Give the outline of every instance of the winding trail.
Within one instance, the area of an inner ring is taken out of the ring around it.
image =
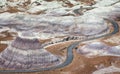
[[[112,25],[114,29],[113,32],[102,35],[97,36],[93,37],[80,41],[75,42],[68,47],[67,50],[67,56],[66,60],[62,63],[58,65],[53,67],[43,68],[32,70],[0,70],[0,73],[4,73],[2,72],[6,73],[4,72],[8,73],[21,72],[36,72],[45,71],[57,69],[62,68],[70,64],[72,61],[74,57],[73,53],[73,49],[77,46],[82,42],[91,40],[96,39],[103,37],[110,36],[117,33],[118,31],[119,33],[119,27],[117,23],[113,20],[107,19],[103,19],[109,21]]]
[[[113,28],[114,28],[113,32],[112,32],[108,34],[103,35],[91,38],[88,38],[88,39],[76,42],[70,45],[67,50],[67,57],[65,61],[66,62],[64,62],[61,64],[53,67],[45,68],[38,69],[34,70],[0,70],[0,72],[38,72],[48,70],[52,70],[64,67],[70,64],[72,61],[74,57],[73,52],[72,50],[78,45],[82,42],[85,41],[96,39],[103,37],[110,36],[117,33],[118,31],[119,33],[119,28],[118,24],[114,21],[109,19],[104,19],[107,20],[112,23]]]

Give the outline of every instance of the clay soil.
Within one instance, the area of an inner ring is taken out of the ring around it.
[[[46,12],[44,11],[39,11],[35,13],[27,12],[25,11],[29,9],[29,5],[31,4],[31,0],[26,1],[28,2],[23,3],[22,7],[21,5],[17,5],[20,7],[26,10],[20,10],[20,9],[16,7],[12,7],[8,5],[7,6],[7,10],[2,9],[4,10],[0,10],[0,13],[8,12],[11,13],[24,12],[28,13],[29,14],[35,14],[33,15],[44,14]],[[64,7],[73,7],[74,5],[70,2],[66,0],[44,0],[49,2],[52,1],[61,1],[65,4],[61,5]],[[82,3],[83,4],[87,5],[91,5],[95,4],[95,1],[93,0],[75,0]],[[7,1],[14,2],[14,0],[13,0],[9,0]],[[18,1],[19,1],[20,0],[18,0]],[[40,4],[39,3],[39,5],[40,5]]]
[[[4,32],[0,32],[0,34],[6,35],[4,36],[6,37],[0,36],[0,52],[1,52],[9,45],[5,44],[1,44],[1,41],[4,41],[13,40],[13,38],[12,34],[16,34],[14,33],[11,32],[11,33],[7,31],[2,31]]]
[[[112,65],[114,63],[115,66],[120,68],[120,57],[106,56],[97,56],[92,58],[88,58],[82,55],[77,53],[75,48],[73,51],[74,57],[74,58],[71,64],[69,64],[69,65],[62,68],[50,71],[37,72],[31,73],[1,73],[4,74],[93,74],[91,73],[95,71],[99,68],[96,68],[101,65],[104,65],[104,67],[108,67]],[[45,48],[50,52],[54,54],[59,55],[65,57],[66,55],[66,50],[69,45],[75,41],[69,41],[71,42],[59,43],[56,45]],[[13,39],[13,38],[10,33],[6,32],[5,32],[1,34],[5,34],[7,36],[3,38],[4,37],[0,37],[0,40],[9,40]],[[0,44],[0,52],[4,50],[7,46],[6,44]],[[106,38],[100,39],[103,43],[104,41],[104,40],[115,36],[118,37],[119,35],[119,33],[116,34],[110,37]],[[113,72],[115,73],[110,73],[113,74],[120,74],[119,72]],[[110,43],[110,45],[113,43],[107,42],[106,42],[109,46]],[[80,44],[79,48],[80,47],[85,44]],[[102,66],[101,68],[103,68]]]

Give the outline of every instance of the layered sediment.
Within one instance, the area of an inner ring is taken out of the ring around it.
[[[16,37],[16,38],[4,51],[0,53],[0,68],[11,69],[31,69],[44,68],[49,67],[60,64],[61,62],[61,61],[60,57],[57,56],[52,54],[44,49],[40,47],[42,46],[41,45],[38,39],[36,38],[25,38],[18,36],[20,37]]]
[[[111,46],[104,44],[106,43],[98,42],[94,42],[87,44],[77,49],[77,52],[85,56],[89,57],[102,56],[120,56],[119,53],[120,55],[120,47],[118,46]]]

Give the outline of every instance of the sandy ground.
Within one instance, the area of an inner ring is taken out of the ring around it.
[[[4,32],[0,32],[0,34],[5,35],[5,37],[4,37],[0,35],[0,52],[4,50],[8,45],[6,44],[1,44],[1,41],[4,41],[13,40],[13,38],[12,34],[16,34],[14,33],[11,32],[11,33],[7,31],[2,31]]]
[[[10,74],[93,74],[91,73],[95,71],[99,68],[101,68],[108,67],[114,64],[114,66],[115,66],[120,68],[120,57],[106,56],[97,56],[92,58],[88,58],[82,55],[77,53],[75,49],[73,51],[74,55],[74,59],[73,59],[72,63],[67,66],[63,68],[51,71],[36,72],[34,73],[7,73]],[[66,50],[69,45],[75,41],[68,41],[70,42],[60,43],[56,44],[58,45],[51,46],[46,48],[48,51],[54,54],[59,55],[65,57],[66,55]],[[99,39],[97,40],[107,43],[109,45],[119,45],[120,43],[116,42],[119,40],[120,34],[119,36],[120,32],[112,36]],[[4,34],[7,36],[5,37],[0,37],[0,41],[2,41],[13,40],[13,36],[11,34],[13,33],[10,33],[7,31],[3,32],[0,34]],[[4,50],[7,46],[6,44],[0,44],[0,52]],[[110,74],[120,74],[120,73],[116,72],[112,73]],[[83,46],[84,44],[83,42],[79,47]],[[1,73],[4,74],[8,74],[6,73]],[[114,41],[112,40],[114,37]],[[45,42],[43,41],[42,41],[43,43]],[[118,23],[120,23],[119,21]]]
[[[100,56],[92,58],[88,58],[82,55],[77,53],[75,49],[73,52],[74,54],[74,58],[71,64],[63,68],[51,71],[36,72],[34,73],[0,73],[1,74],[92,74],[92,71],[93,73],[96,69],[97,71],[97,67],[100,66],[100,68],[111,66],[114,63],[115,66],[120,68],[120,57],[106,56]],[[68,46],[73,42],[71,41],[72,42],[67,42],[58,44],[54,46],[50,47],[47,48],[48,51],[54,54],[63,56],[64,58],[66,55],[66,50]],[[120,43],[120,32],[112,36],[108,37],[105,37],[98,40],[105,43],[106,43],[106,44],[114,46],[115,45],[119,45]],[[10,33],[7,31],[0,33],[6,35],[5,37],[0,36],[0,41],[2,41],[13,40],[13,36],[11,34],[13,33]],[[13,13],[17,12],[21,12],[23,11],[19,11],[17,8],[13,8],[9,7],[10,8],[6,11],[4,12],[9,12]],[[94,3],[94,1],[92,2],[89,0],[75,0],[78,1],[82,1],[82,2],[87,4],[90,5]],[[7,44],[1,44],[0,42],[0,52],[4,50],[7,46]],[[119,72],[113,72],[115,73],[110,73],[113,74],[120,74]],[[67,5],[71,7],[73,5],[69,3],[67,3],[69,4]],[[39,13],[35,13],[38,14],[40,14],[44,12],[37,12]],[[85,44],[80,44],[79,48],[80,47]],[[44,43],[46,41],[42,40],[44,41],[40,41]],[[46,0],[49,1],[53,1],[51,0]],[[120,22],[118,22],[119,23],[120,25]]]
[[[17,6],[22,7],[20,8],[19,8],[16,6],[13,7],[9,5],[7,5],[7,9],[6,10],[2,9],[4,10],[0,10],[0,13],[8,12],[11,13],[24,12],[30,14],[38,15],[39,14],[44,14],[45,13],[44,9],[43,11],[38,11],[34,13],[28,12],[30,11],[27,12],[25,11],[29,9],[29,5],[31,4],[31,0],[25,0],[27,1],[22,4],[24,5],[19,5]],[[95,4],[95,1],[93,0],[74,0],[80,2],[82,4],[87,5],[91,5]],[[65,7],[73,7],[74,5],[70,2],[66,0],[57,0],[57,1],[60,2],[58,1],[63,2],[66,4],[61,6]],[[7,0],[11,2],[18,1],[20,0],[18,0]],[[53,1],[56,1],[56,0],[44,0],[49,2]],[[21,8],[23,9],[21,11]],[[42,4],[37,4],[40,5]]]
[[[0,44],[0,52],[1,52],[8,46],[6,44]]]
[[[106,43],[114,46],[115,45],[119,45],[120,43],[120,32],[118,32],[118,33],[112,36],[103,38],[102,41]],[[120,25],[120,22],[117,23]],[[119,29],[120,29],[120,28],[119,27]]]

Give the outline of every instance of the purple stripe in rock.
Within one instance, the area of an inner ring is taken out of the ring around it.
[[[36,39],[29,39],[18,37],[13,41],[13,43],[11,45],[16,48],[23,49],[23,50],[27,50],[32,49],[30,50],[40,49],[41,47],[41,45],[38,39],[34,38]]]
[[[55,65],[60,62],[60,59],[56,58],[58,57],[54,55],[45,50],[43,50],[41,49],[41,45],[39,41],[37,40],[39,39],[29,39],[17,37],[3,52],[1,52],[0,57],[0,68],[13,69],[17,70],[20,69],[33,69],[42,68]],[[33,51],[34,53],[31,52]]]

